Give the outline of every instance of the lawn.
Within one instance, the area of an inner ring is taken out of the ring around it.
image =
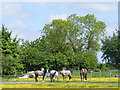
[[[4,81],[4,84],[0,85],[0,87],[5,88],[118,88],[118,78],[111,77],[113,78],[92,78],[92,81],[89,77],[87,81],[81,81],[80,78],[74,78],[69,81],[68,78],[65,78],[64,82],[62,78],[60,78],[55,82],[50,82],[50,79],[49,78],[45,78],[45,82],[41,82],[42,79],[41,78],[37,79],[40,81],[38,82],[34,82],[34,78],[23,79],[13,78],[10,79],[6,82],[14,82],[12,83],[5,83]]]
[[[55,82],[50,82],[50,78],[49,77],[45,77],[45,82],[42,82],[42,78],[40,76],[38,79],[39,82],[35,82],[34,78],[20,79],[16,78],[18,77],[13,77],[7,76],[2,78],[2,82],[3,82],[0,86],[0,87],[5,88],[118,88],[118,82],[119,78],[117,78],[113,77],[119,73],[117,72],[111,73],[107,72],[109,73],[88,73],[87,77],[88,75],[88,77],[87,81],[81,81],[79,73],[73,73],[72,75],[72,79],[69,81],[67,76],[63,82],[62,76],[60,76],[58,80]]]
[[[29,84],[31,83],[27,84],[7,84],[0,86],[3,88],[118,88],[118,85],[117,84],[103,83],[100,84],[100,83],[95,84],[91,83],[52,83],[48,82],[46,83],[35,83]]]

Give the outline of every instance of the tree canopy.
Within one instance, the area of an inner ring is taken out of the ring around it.
[[[42,34],[40,37],[33,41],[27,41],[21,40],[16,37],[12,38],[11,37],[12,32],[8,31],[8,29],[3,26],[0,32],[1,36],[1,44],[0,42],[1,47],[2,55],[1,53],[2,61],[3,74],[12,74],[16,71],[20,71],[20,70],[24,71],[39,70],[42,68],[44,68],[60,70],[64,67],[68,69],[78,69],[81,67],[89,68],[92,69],[96,69],[98,65],[97,53],[100,49],[101,48],[99,42],[104,34],[106,27],[105,23],[101,21],[97,20],[97,18],[92,14],[88,14],[84,16],[78,16],[75,14],[71,14],[73,15],[68,16],[66,20],[58,19],[53,20],[49,23],[44,26],[42,30],[41,29]],[[104,44],[105,43],[107,42],[103,40]],[[105,51],[104,47],[103,46],[103,51]],[[19,44],[20,41],[23,44]]]
[[[106,37],[104,40],[102,40],[103,45],[102,46],[103,57],[103,61],[105,61],[110,64],[113,66],[111,67],[118,68],[120,67],[120,56],[119,55],[120,51],[119,47],[120,43],[119,45],[120,41],[119,43],[120,38],[118,36],[119,31],[116,32],[118,33],[113,33],[113,36]]]
[[[48,47],[48,51],[54,56],[58,55],[56,54],[60,54],[67,58],[61,60],[66,62],[63,62],[67,64],[64,64],[69,67],[67,68],[72,67],[72,68],[75,66],[79,67],[81,64],[83,68],[84,67],[88,68],[88,67],[88,66],[93,66],[91,67],[89,67],[90,68],[94,68],[93,67],[94,66],[97,65],[96,50],[97,52],[100,48],[99,40],[101,39],[101,35],[103,35],[106,27],[105,23],[101,21],[98,21],[94,15],[88,14],[84,16],[80,17],[75,14],[68,16],[67,20],[57,19],[58,20],[53,20],[50,24],[46,24],[43,29],[43,32],[41,33],[45,33],[43,35],[45,36]],[[95,60],[95,62],[93,63],[91,62]],[[87,57],[86,53],[87,54],[89,55]],[[89,56],[91,53],[91,57]],[[67,63],[68,61],[70,63]],[[85,52],[86,54],[84,54]]]
[[[17,71],[21,70],[23,67],[22,63],[20,63],[20,61],[19,56],[21,52],[19,44],[20,39],[17,39],[17,35],[16,37],[12,39],[11,36],[12,32],[8,31],[8,29],[3,26],[5,25],[2,25],[2,28],[0,32],[1,38],[0,37],[1,44],[0,45],[1,45],[0,49],[2,52],[1,51],[0,56],[2,60],[1,65],[2,63],[2,73],[5,74],[13,74]]]

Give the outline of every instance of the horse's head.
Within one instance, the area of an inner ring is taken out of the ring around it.
[[[41,71],[44,71],[46,69],[42,68],[41,67]]]
[[[85,74],[87,73],[87,69],[83,69],[79,72]]]

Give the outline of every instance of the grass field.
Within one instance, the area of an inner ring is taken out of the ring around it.
[[[100,78],[102,79],[98,78],[92,78],[92,80],[88,78],[88,80],[86,81],[81,81],[80,78],[74,78],[69,81],[67,77],[64,81],[62,80],[64,79],[60,78],[55,82],[50,82],[50,79],[49,78],[45,78],[45,82],[41,82],[42,79],[40,78],[38,78],[39,82],[34,82],[34,78],[23,79],[19,79],[15,78],[11,79],[8,80],[6,84],[6,81],[3,81],[5,82],[1,85],[0,86],[0,87],[5,88],[118,88],[118,79],[120,78],[116,78],[112,77],[113,78]]]
[[[67,76],[63,82],[62,76],[60,76],[58,80],[55,82],[50,82],[50,78],[49,77],[45,77],[45,82],[42,82],[42,78],[40,76],[38,79],[39,82],[35,82],[34,78],[20,79],[14,77],[13,79],[13,77],[11,78],[8,76],[7,76],[3,78],[2,79],[2,85],[1,83],[0,87],[5,88],[118,88],[118,82],[120,78],[115,78],[114,75],[118,75],[118,72],[111,73],[107,72],[109,73],[88,73],[88,80],[86,81],[81,81],[79,74],[80,73],[73,73],[72,75],[72,79],[69,81]]]
[[[118,85],[116,84],[102,83],[101,84],[99,83],[95,84],[91,83],[31,83],[33,84],[30,83],[28,84],[7,84],[0,86],[3,88],[118,88]]]

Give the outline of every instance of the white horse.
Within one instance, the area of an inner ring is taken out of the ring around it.
[[[31,71],[27,72],[24,76],[20,77],[17,77],[21,79],[22,78],[23,79],[24,78],[28,78],[35,77],[34,72],[35,71]]]
[[[51,70],[50,72],[50,76],[51,82],[55,81],[57,77],[58,80],[58,72],[55,70]]]
[[[61,74],[62,74],[63,78],[64,81],[64,77],[67,76],[69,77],[69,81],[72,77],[72,74],[70,70],[63,70],[58,72]]]
[[[44,68],[42,68],[41,72],[40,70],[34,71],[35,77],[35,81],[38,82],[37,78],[38,76],[42,76],[42,82],[44,82],[44,78],[46,73],[47,73],[48,70],[44,70]]]

